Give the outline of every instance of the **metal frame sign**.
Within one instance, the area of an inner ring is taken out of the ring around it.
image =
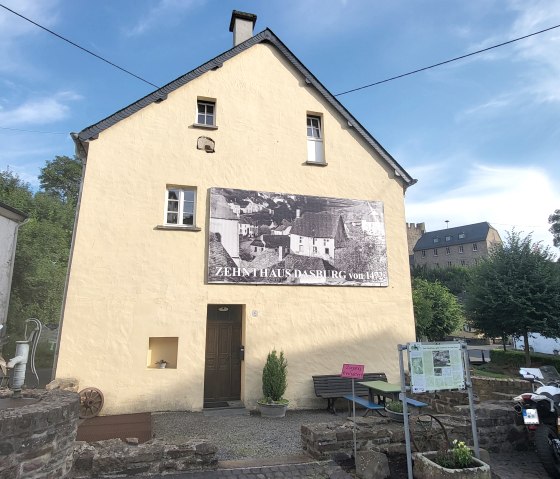
[[[419,393],[429,391],[435,391],[459,389],[465,389],[465,375],[462,355],[461,343],[454,342],[430,343],[431,344],[416,342],[407,344],[410,367],[411,389],[413,393]]]

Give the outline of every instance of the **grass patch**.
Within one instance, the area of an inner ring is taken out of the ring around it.
[[[489,377],[502,379],[511,378],[518,378],[520,375],[513,375],[509,373],[502,371],[495,371],[491,369],[493,368],[484,367],[488,365],[483,365],[479,366],[473,366],[472,376]]]

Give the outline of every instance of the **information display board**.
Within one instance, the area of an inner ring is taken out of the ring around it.
[[[410,363],[410,368],[411,388],[413,393],[419,393],[429,391],[434,391],[458,389],[465,389],[464,367],[461,349],[461,343],[453,342],[431,343],[423,343],[417,342],[408,344],[408,355]]]

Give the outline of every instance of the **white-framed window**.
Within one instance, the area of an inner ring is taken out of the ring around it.
[[[450,248],[451,247],[446,247],[446,254],[449,255],[451,253]]]
[[[166,194],[165,225],[190,226],[195,226],[196,198],[196,188],[174,187],[168,187]]]
[[[197,107],[196,124],[206,126],[216,126],[216,105],[215,101],[206,100],[202,100],[198,99],[197,102]]]
[[[458,238],[460,239],[464,239],[465,237],[465,233],[459,233]]]
[[[439,238],[437,237],[433,239],[433,243],[439,243]]]
[[[447,264],[449,268],[450,267],[452,266],[452,262],[450,261],[449,260]]]
[[[307,139],[322,140],[321,121],[321,117],[308,115],[307,118]]]
[[[451,241],[451,236],[446,236],[445,239],[445,241]]]
[[[313,246],[313,253],[317,253],[318,249],[317,251],[317,246]]]
[[[320,116],[308,114],[306,119],[307,121],[307,162],[317,164],[325,164],[323,137],[322,119]]]
[[[438,250],[437,248],[433,250],[433,256],[436,256],[437,258],[438,254]]]
[[[478,251],[478,247],[477,243],[473,243],[472,249],[474,253],[475,252]]]
[[[459,253],[463,253],[464,252],[464,248],[463,245],[459,245],[458,249],[459,251]]]

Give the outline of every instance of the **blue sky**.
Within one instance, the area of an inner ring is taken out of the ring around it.
[[[487,220],[502,233],[514,227],[551,246],[547,217],[560,206],[560,28],[468,59],[343,96],[338,98],[411,175],[420,181],[406,192],[407,222],[425,222],[428,230],[444,228],[448,219],[450,227]],[[159,86],[166,83],[232,47],[228,29],[232,8],[257,14],[256,33],[269,26],[333,94],[435,63],[542,29],[560,24],[560,2],[521,0],[425,0],[421,1],[335,0],[231,1],[219,0],[0,0],[0,2]],[[67,133],[83,129],[151,92],[153,88],[86,54],[0,8],[0,171],[8,167],[36,187],[39,169],[56,155],[74,155],[73,144]],[[53,133],[28,133],[14,129]]]

